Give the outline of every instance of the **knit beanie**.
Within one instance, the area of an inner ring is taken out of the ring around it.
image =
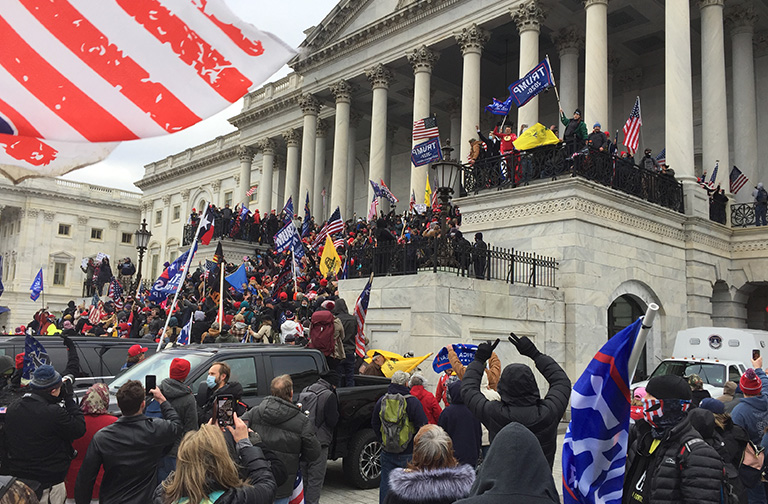
[[[174,358],[171,363],[170,367],[169,376],[172,379],[176,380],[181,381],[185,380],[188,375],[190,371],[190,363],[188,360],[181,358]]]
[[[739,383],[741,391],[743,392],[745,396],[755,396],[760,394],[762,387],[762,382],[753,369],[749,368],[741,377]]]
[[[680,376],[672,375],[663,375],[652,378],[648,383],[646,387],[646,392],[657,399],[670,399],[691,400],[692,396],[691,390],[686,380]]]
[[[25,355],[23,352],[18,354],[15,357],[15,365],[16,369],[22,369],[24,364],[24,359]]]
[[[30,387],[34,389],[41,390],[53,389],[54,388],[62,383],[62,376],[50,365],[44,365],[37,368],[34,373],[33,378],[30,383]]]
[[[699,406],[700,408],[708,410],[715,414],[723,414],[725,411],[725,407],[723,402],[717,399],[711,398],[704,398],[701,402]]]

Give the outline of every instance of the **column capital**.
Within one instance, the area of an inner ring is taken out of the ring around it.
[[[726,24],[730,29],[732,35],[743,33],[753,33],[755,24],[758,22],[759,17],[753,7],[745,5],[741,5],[728,10],[725,17]]]
[[[703,9],[707,7],[714,6],[724,7],[724,0],[697,0],[697,2],[699,9]]]
[[[624,92],[627,92],[639,89],[641,80],[643,75],[642,68],[638,67],[625,70],[618,74],[617,77],[618,82]]]
[[[350,127],[352,128],[356,128],[359,126],[361,119],[362,121],[363,116],[361,113],[355,110],[351,110],[350,113]]]
[[[409,53],[406,53],[406,57],[413,68],[414,73],[425,72],[431,73],[435,63],[439,60],[440,54],[430,49],[425,45],[422,46]]]
[[[582,0],[586,9],[594,5],[598,4],[602,4],[607,6],[610,0]]]
[[[241,176],[239,173],[233,175],[233,179],[235,182],[236,186],[240,186]]]
[[[346,80],[343,79],[330,86],[330,91],[334,96],[337,103],[350,103],[351,99],[351,95],[354,90],[353,85]]]
[[[461,50],[462,56],[469,53],[481,53],[484,46],[488,41],[490,37],[490,33],[486,30],[473,23],[471,26],[463,28],[462,30],[454,35]]]
[[[241,162],[251,163],[253,161],[254,151],[252,147],[246,146],[238,146],[237,153],[239,158]]]
[[[188,201],[190,196],[191,190],[188,188],[181,190],[182,201]]]
[[[219,191],[221,187],[221,180],[216,179],[211,182],[211,187],[212,189],[215,193]]]
[[[302,95],[299,99],[299,105],[304,115],[314,115],[316,116],[319,112],[322,105],[318,99],[311,93],[307,93]]]
[[[275,141],[270,138],[265,138],[257,142],[257,147],[263,154],[270,155],[274,155],[276,150],[276,145]]]
[[[323,119],[318,119],[316,130],[316,136],[320,138],[325,138],[327,134],[329,126],[327,121]]]
[[[162,196],[162,201],[164,206],[168,206],[169,205],[171,200],[171,196],[167,194],[166,194]]]
[[[287,147],[298,147],[300,143],[301,139],[301,134],[298,129],[292,128],[282,133],[282,135],[286,143]]]
[[[366,75],[373,89],[382,88],[387,90],[395,75],[384,65],[379,63],[372,68],[365,70]]]
[[[517,26],[518,30],[521,34],[526,31],[533,31],[540,32],[540,24],[546,17],[546,11],[543,9],[539,0],[528,0],[527,2],[520,4],[515,8],[510,8],[510,13],[514,22]]]
[[[571,25],[558,30],[557,34],[552,36],[552,40],[561,56],[565,54],[578,54],[580,50],[584,48],[585,39],[583,34],[583,30],[581,30],[575,26]]]

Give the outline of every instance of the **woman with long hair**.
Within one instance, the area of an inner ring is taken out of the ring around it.
[[[413,457],[407,468],[392,470],[389,481],[389,490],[384,501],[385,504],[419,504],[427,502],[431,504],[450,504],[467,496],[475,479],[474,469],[468,465],[460,465],[454,455],[451,437],[440,427],[433,424],[427,424],[420,429],[414,438]]]
[[[196,431],[188,432],[183,438],[178,449],[176,470],[163,482],[156,489],[153,500],[153,504],[206,504],[214,502],[221,504],[239,503],[246,504],[272,504],[275,495],[276,484],[269,465],[261,449],[252,445],[248,438],[248,428],[235,412],[234,417],[235,428],[227,427],[237,445],[238,462],[247,474],[246,482],[242,480],[238,472],[238,466],[230,454],[225,437],[221,430],[210,422]]]

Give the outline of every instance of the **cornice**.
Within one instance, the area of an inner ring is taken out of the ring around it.
[[[108,199],[100,200],[85,198],[71,192],[61,192],[19,185],[2,185],[3,194],[18,194],[27,197],[34,196],[44,198],[49,201],[64,200],[90,205],[106,206],[119,209],[140,210],[140,199],[135,199],[135,204],[130,204],[127,199],[125,202],[112,200]],[[17,206],[12,204],[8,204],[8,206]]]
[[[277,100],[271,100],[265,104],[265,106],[243,112],[229,119],[230,123],[239,129],[243,129],[253,123],[266,116],[271,116],[291,107],[298,106],[303,94],[301,90],[298,90],[293,93]]]
[[[171,168],[159,173],[144,178],[134,183],[140,189],[145,190],[151,187],[186,174],[215,164],[224,161],[239,159],[239,146],[233,146],[217,152],[216,152],[197,160],[193,160],[179,165],[175,165]]]

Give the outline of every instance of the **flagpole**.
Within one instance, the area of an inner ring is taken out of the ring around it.
[[[558,104],[558,109],[561,109],[559,93],[557,88],[556,81],[550,60],[548,54],[545,57],[547,61],[550,71],[551,77],[552,75],[553,86]]]
[[[297,276],[297,272],[295,256],[294,252],[293,247],[291,247],[292,265],[292,270],[294,282],[294,294],[298,292]]]
[[[220,280],[219,293],[220,295],[218,311],[218,317],[220,331],[223,327],[223,303],[224,281],[224,277],[225,269],[224,267],[225,261],[222,253],[220,265]]]
[[[643,148],[644,150],[645,148],[644,139],[642,131],[643,131],[642,118],[641,103],[640,105],[639,94],[636,98],[638,106],[638,110],[640,117],[640,124],[639,129],[640,137]],[[633,157],[635,156],[634,155],[637,151],[636,149],[635,153],[633,153]]]
[[[628,363],[629,376],[630,382],[634,375],[637,367],[649,333],[654,321],[659,308],[658,304],[650,303],[645,314],[642,319],[642,324],[637,336],[636,341],[629,358]]]

